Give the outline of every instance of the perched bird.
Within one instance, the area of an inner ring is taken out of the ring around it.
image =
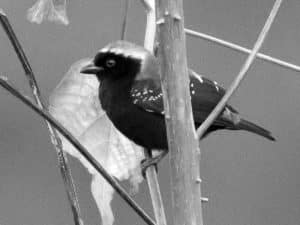
[[[156,57],[144,48],[135,44],[123,41],[116,41],[101,49],[96,55],[92,63],[81,70],[81,73],[90,74],[95,74],[100,82],[99,93],[99,97],[102,107],[106,112],[109,118],[117,129],[121,131],[124,135],[137,144],[144,147],[149,150],[154,149],[161,150],[166,154],[168,147],[164,116],[164,111],[162,91],[160,82],[159,65]],[[220,86],[215,82],[201,76],[190,74],[190,92],[195,126],[198,128],[214,108],[225,93],[225,89]],[[262,136],[270,140],[274,141],[275,139],[269,131],[253,123],[241,118],[236,110],[228,104],[223,111],[214,122],[207,131],[205,135],[213,131],[221,129],[236,130],[245,130]]]

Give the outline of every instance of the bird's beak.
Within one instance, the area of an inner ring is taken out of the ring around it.
[[[93,64],[95,63],[91,63],[85,66],[81,69],[80,73],[87,74],[93,74],[98,75],[96,74],[102,73],[100,72],[104,69],[102,67],[98,67]]]

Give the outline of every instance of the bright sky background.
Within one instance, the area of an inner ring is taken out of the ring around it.
[[[230,102],[247,118],[271,130],[278,139],[275,143],[245,132],[220,131],[206,138],[200,145],[202,151],[201,170],[203,196],[208,197],[210,201],[203,206],[204,222],[208,225],[300,225],[300,144],[299,140],[300,126],[300,78],[299,73],[260,60],[256,60],[245,81]],[[0,225],[71,225],[73,222],[59,170],[57,166],[56,154],[50,142],[46,128],[42,120],[5,91],[0,88]],[[111,41],[119,39],[123,0],[99,1],[75,0],[69,1],[68,12],[71,24],[67,27],[48,23],[37,25],[30,24],[26,19],[26,11],[36,0],[0,0],[0,7],[6,11],[28,55],[44,97],[46,99],[73,62],[88,56],[93,56],[96,51]],[[186,0],[184,3],[186,27],[200,31],[251,48],[255,41],[273,5],[274,0]],[[199,39],[187,37],[188,59],[189,65],[198,72],[217,81],[227,87],[238,72],[246,57],[243,53],[236,52]],[[300,2],[296,0],[284,1],[263,47],[263,52],[300,65]],[[95,225],[100,223],[98,214],[90,192],[90,176],[77,160],[70,160],[74,178],[77,186],[84,221],[89,225]],[[30,96],[28,85],[19,62],[4,32],[0,29],[0,73],[5,75],[22,90]],[[132,1],[129,18],[128,40],[139,43],[143,43],[145,16],[139,1]],[[116,225],[144,224],[126,205],[118,196],[112,201],[116,216]],[[168,219],[171,225],[168,162],[166,158],[159,167],[159,176]],[[147,211],[152,212],[145,181],[135,198]]]

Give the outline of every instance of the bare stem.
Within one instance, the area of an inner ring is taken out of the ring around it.
[[[213,43],[217,43],[218,44],[237,51],[249,54],[251,53],[251,49],[246,48],[236,44],[214,37],[210,35],[206,34],[200,32],[185,28],[185,30],[186,34],[195,37],[201,38],[205,40],[209,41]],[[257,53],[256,57],[272,63],[283,67],[291,69],[295,71],[300,72],[300,66],[296,65],[268,55],[261,53]]]
[[[198,138],[201,138],[202,136],[209,127],[221,112],[232,95],[237,89],[245,76],[247,73],[251,65],[255,58],[255,57],[263,43],[274,20],[276,16],[282,1],[283,0],[276,0],[268,18],[260,34],[259,35],[251,53],[242,67],[239,73],[229,88],[226,93],[214,109],[207,118],[201,125],[198,129],[197,132]]]
[[[150,51],[153,52],[155,42],[156,28],[156,17],[155,0],[142,0],[142,2],[145,7],[147,14],[147,22],[146,26],[144,43],[144,47]]]
[[[156,225],[167,225],[164,207],[160,190],[157,174],[156,170],[154,166],[151,166],[147,168],[146,172],[146,176],[148,184],[150,194],[152,201],[153,208],[156,221]],[[154,44],[156,32],[156,15],[155,0],[142,0],[145,6],[147,14],[147,21],[145,35],[144,43],[144,47],[153,53],[154,48]],[[149,149],[145,149],[145,154],[146,158],[148,158],[152,156],[148,154]]]
[[[30,108],[40,116],[46,120],[65,138],[76,148],[89,163],[93,166],[95,170],[99,172],[104,178],[126,202],[148,225],[155,225],[154,221],[146,214],[143,210],[130,196],[125,190],[101,165],[88,151],[69,131],[65,128],[51,115],[46,111],[40,108],[33,103],[26,97],[17,90],[13,85],[9,83],[7,77],[0,76],[0,86],[1,86],[18,99]]]
[[[67,158],[63,151],[62,143],[57,133],[47,121],[46,122],[47,126],[50,134],[51,140],[55,149],[57,154],[57,158],[65,188],[67,195],[71,208],[75,225],[82,225],[83,221],[81,218],[80,208],[76,191],[74,182],[72,178],[71,170],[67,162]],[[34,97],[35,101],[40,108],[45,110],[46,107],[41,98],[40,90],[29,62],[23,49],[5,13],[1,9],[0,14],[0,21],[7,35],[10,40],[19,59],[21,63],[30,86]]]
[[[157,225],[165,225],[167,224],[166,219],[161,193],[156,170],[155,166],[151,166],[147,168],[146,173],[146,177],[152,202],[154,213]],[[146,158],[151,156],[148,155],[148,151],[150,150],[145,149],[145,154]]]
[[[121,40],[126,40],[127,23],[128,18],[128,14],[129,10],[130,0],[125,0],[124,3],[125,1],[124,12],[123,19],[121,29]]]

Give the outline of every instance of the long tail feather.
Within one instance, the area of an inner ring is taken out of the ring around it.
[[[242,119],[241,119],[237,126],[238,129],[244,130],[257,134],[266,138],[272,141],[273,141],[277,140],[272,136],[271,132],[249,121]]]

